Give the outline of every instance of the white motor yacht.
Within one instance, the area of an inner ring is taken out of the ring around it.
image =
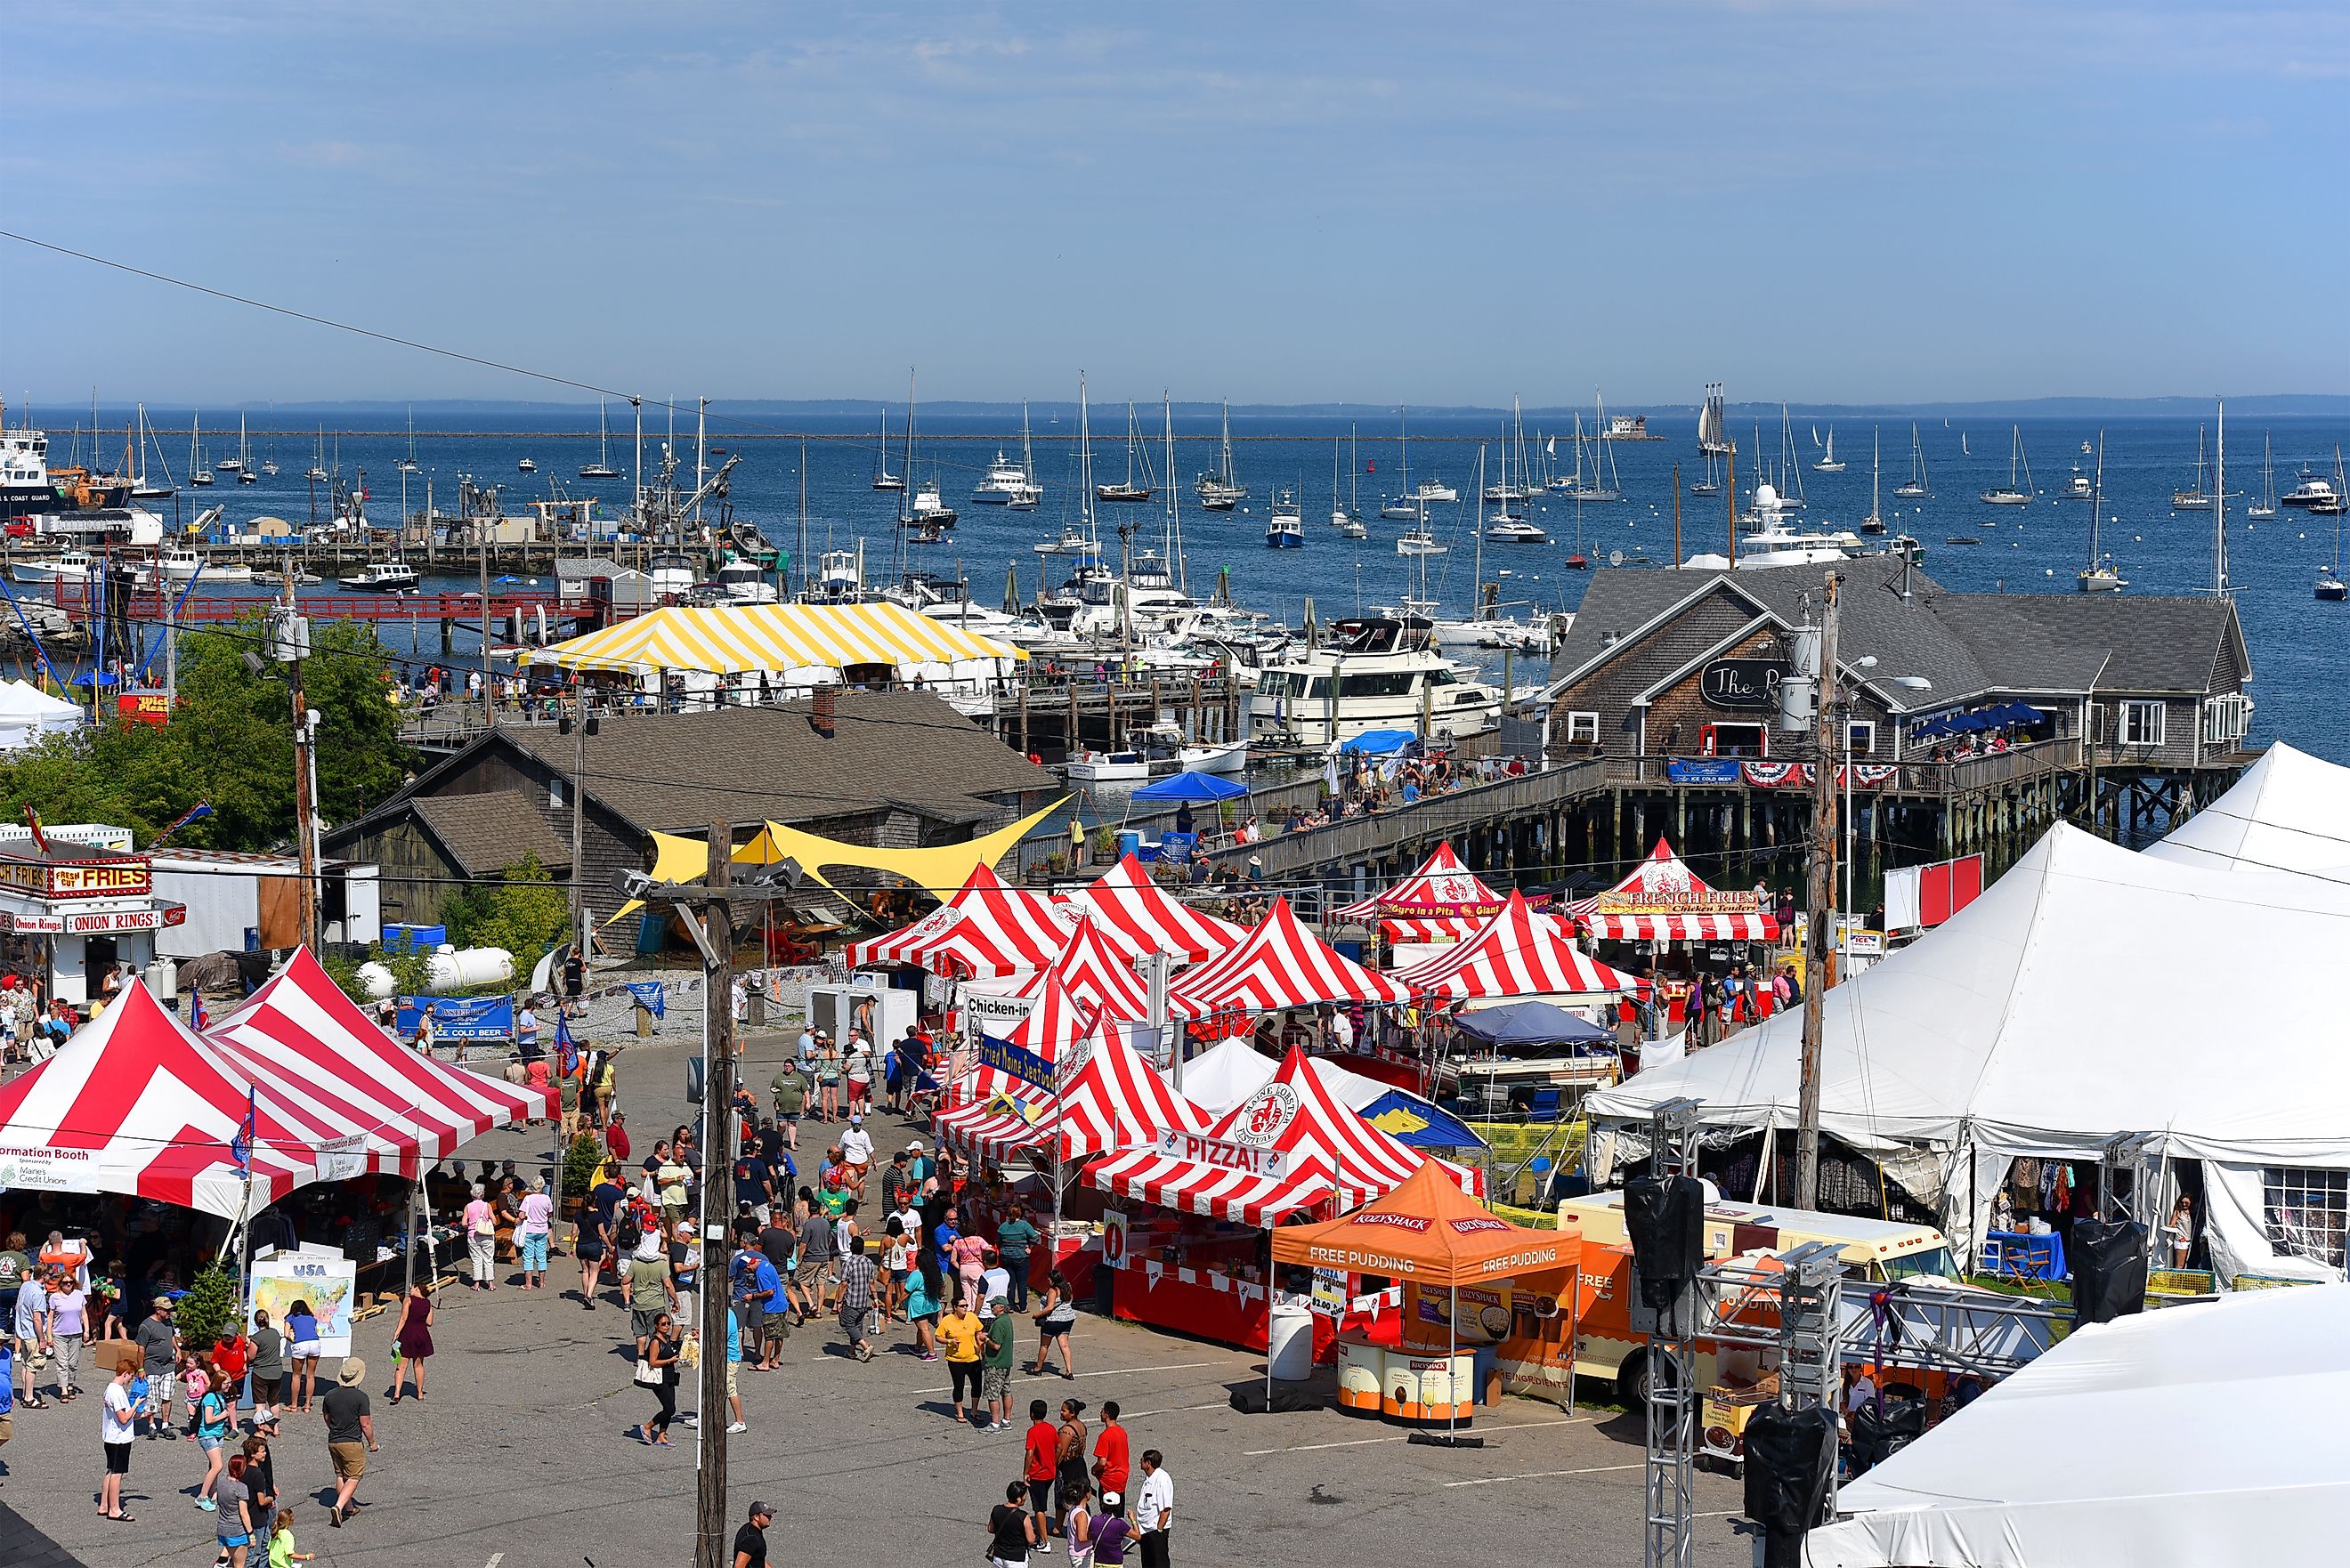
[[[1250,735],[1255,740],[1326,748],[1373,730],[1405,728],[1433,741],[1453,740],[1493,729],[1499,724],[1501,691],[1475,679],[1436,649],[1431,624],[1420,616],[1348,618],[1333,622],[1328,639],[1313,650],[1296,650],[1263,669],[1250,703]]]

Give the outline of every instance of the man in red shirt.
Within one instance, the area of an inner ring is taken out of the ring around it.
[[[1120,1406],[1115,1401],[1108,1401],[1102,1407],[1103,1426],[1095,1442],[1093,1471],[1098,1491],[1126,1494],[1130,1473],[1128,1431],[1119,1424]]]
[[[1057,1470],[1057,1429],[1049,1418],[1047,1402],[1035,1398],[1030,1405],[1032,1423],[1025,1435],[1024,1473],[1039,1540],[1048,1542],[1052,1488]]]

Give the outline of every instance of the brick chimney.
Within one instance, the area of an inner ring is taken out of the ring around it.
[[[814,690],[808,718],[812,730],[821,737],[831,739],[836,735],[836,689],[828,685]]]

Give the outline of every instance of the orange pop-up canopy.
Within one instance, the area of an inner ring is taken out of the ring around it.
[[[1522,1274],[1579,1268],[1582,1240],[1577,1229],[1540,1230],[1518,1226],[1489,1213],[1430,1161],[1382,1198],[1339,1220],[1277,1228],[1272,1234],[1274,1262],[1386,1276],[1440,1287],[1480,1283]]]

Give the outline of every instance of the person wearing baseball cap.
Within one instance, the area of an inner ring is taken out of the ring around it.
[[[775,1510],[764,1501],[754,1501],[750,1506],[745,1523],[739,1528],[733,1542],[732,1568],[767,1568],[768,1559],[764,1529],[772,1521]]]

